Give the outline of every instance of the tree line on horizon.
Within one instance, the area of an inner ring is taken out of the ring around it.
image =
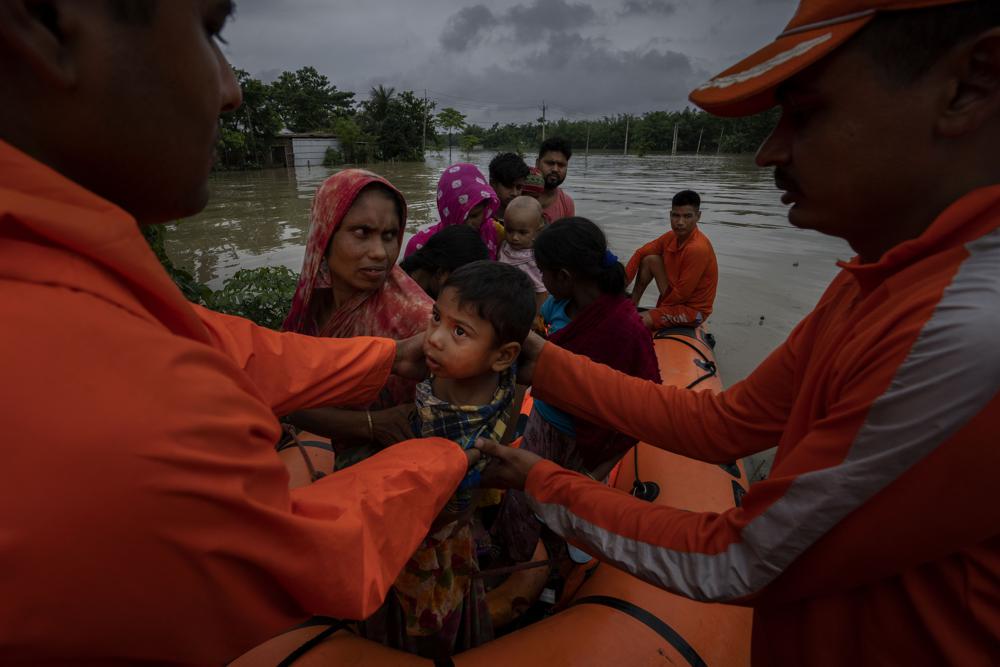
[[[285,71],[272,83],[265,83],[241,69],[234,70],[244,93],[242,107],[222,117],[218,149],[220,169],[249,169],[265,167],[270,147],[283,128],[295,133],[329,132],[338,137],[342,150],[327,156],[331,162],[422,161],[425,148],[439,150],[456,145],[467,152],[479,146],[488,150],[533,154],[544,136],[560,136],[568,140],[580,154],[588,147],[592,150],[625,150],[626,136],[630,155],[672,151],[675,126],[678,130],[677,151],[687,153],[743,153],[755,151],[777,122],[777,109],[755,116],[735,119],[721,118],[690,108],[679,111],[652,111],[641,115],[619,114],[594,120],[554,120],[543,126],[541,122],[494,124],[488,127],[467,123],[465,115],[449,106],[436,113],[436,102],[419,97],[414,91],[375,86],[371,89],[367,100],[357,102],[355,92],[339,90],[327,77],[308,65],[293,72]]]

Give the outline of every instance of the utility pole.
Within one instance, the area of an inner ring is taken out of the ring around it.
[[[704,128],[702,128],[700,132],[699,137],[698,143],[696,151],[696,155],[700,155],[700,148],[702,144],[702,140],[704,132]]]
[[[423,117],[422,140],[422,155],[425,155],[426,151],[426,137],[427,117],[428,113],[427,102],[427,91],[428,90],[424,89],[423,108]]]
[[[680,123],[675,123],[673,130],[673,139],[671,155],[676,157],[677,151],[678,139]]]
[[[630,115],[626,115],[626,121],[625,136],[624,145],[623,156],[627,156],[628,144],[629,133]]]
[[[541,121],[542,129],[542,141],[544,142],[546,138],[546,112],[547,108],[544,100],[543,100],[541,109],[542,111]]]
[[[589,149],[591,128],[589,120],[587,122],[587,134],[586,138],[585,159],[585,163],[584,172],[586,175],[586,172],[589,160]]]
[[[724,136],[725,129],[724,125],[721,130],[718,144],[717,149],[717,154],[718,156],[721,152],[722,140]]]

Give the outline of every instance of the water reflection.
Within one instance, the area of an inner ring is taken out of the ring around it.
[[[716,352],[728,383],[744,377],[782,339],[815,302],[835,272],[834,260],[851,255],[844,242],[790,227],[769,171],[756,168],[750,156],[630,156],[594,154],[585,159],[581,154],[572,159],[565,188],[575,198],[578,213],[594,220],[606,231],[613,251],[625,261],[634,249],[663,233],[668,228],[667,217],[671,195],[685,187],[697,190],[703,198],[702,228],[712,241],[720,262],[720,286],[711,326],[720,341]],[[299,271],[308,229],[311,199],[318,185],[335,170],[321,167],[213,174],[211,203],[201,215],[173,224],[167,234],[167,250],[175,262],[215,288],[238,269],[281,264]],[[424,163],[382,163],[372,167],[393,182],[407,197],[410,213],[407,234],[438,220],[434,195],[438,176],[447,165],[447,154],[430,154]],[[475,153],[469,159],[485,172],[492,153]],[[646,298],[650,304],[656,299],[652,289]]]

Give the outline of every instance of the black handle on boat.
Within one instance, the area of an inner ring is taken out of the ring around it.
[[[691,389],[707,379],[718,375],[718,370],[715,362],[708,357],[700,348],[691,342],[671,333],[670,330],[662,330],[653,335],[655,340],[670,340],[678,342],[688,347],[696,352],[701,358],[701,363],[695,362],[701,369],[706,371],[706,374],[691,382],[686,388]]]

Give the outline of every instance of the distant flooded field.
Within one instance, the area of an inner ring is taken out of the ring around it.
[[[564,188],[574,197],[578,214],[592,219],[605,230],[613,251],[625,262],[636,248],[667,230],[670,198],[678,189],[695,188],[703,198],[701,227],[714,244],[720,267],[719,291],[710,325],[719,342],[716,352],[724,382],[728,385],[746,376],[782,340],[815,303],[836,271],[835,262],[853,254],[843,241],[790,227],[769,170],[758,169],[750,156],[631,156],[594,154],[574,156]],[[299,271],[308,230],[310,204],[315,189],[334,170],[316,167],[246,172],[222,172],[212,176],[212,201],[202,214],[169,226],[166,249],[175,262],[215,288],[239,269],[282,264]],[[424,163],[377,164],[370,167],[393,182],[407,197],[410,213],[408,233],[437,221],[435,197],[437,179],[449,160],[446,154],[429,154]],[[493,154],[481,152],[467,158],[485,170]],[[648,290],[644,305],[655,303],[655,289]],[[455,161],[468,159],[455,152]]]

